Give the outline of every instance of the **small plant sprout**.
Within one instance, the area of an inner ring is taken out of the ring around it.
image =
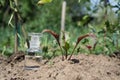
[[[58,34],[51,30],[47,29],[46,29],[42,31],[42,33],[46,32],[52,35],[56,40],[59,46],[62,53],[62,60],[64,60],[63,52],[62,48],[60,44],[59,37],[60,37],[59,34]]]
[[[78,45],[81,40],[86,38],[87,37],[91,37],[89,36],[94,37],[96,36],[92,33],[88,34],[86,34],[82,36],[79,36],[76,43],[74,48],[73,49],[73,50],[69,58],[67,59],[70,60],[72,56],[74,53],[74,52]],[[90,46],[89,47],[90,49]]]
[[[67,33],[63,32],[62,41],[64,42],[61,42],[62,47],[64,51],[65,57],[66,60],[68,56],[68,51],[70,47],[69,41],[69,37]]]
[[[46,32],[51,34],[56,40],[59,46],[62,53],[62,60],[64,60],[64,56],[66,60],[67,59],[70,60],[74,52],[77,47],[77,46],[81,40],[87,37],[91,37],[89,36],[94,37],[96,36],[93,34],[86,34],[82,36],[78,37],[77,41],[74,47],[70,56],[68,58],[68,49],[70,48],[69,44],[66,40],[65,38],[65,34],[63,34],[63,41],[64,45],[62,47],[60,41],[59,40],[59,36],[60,38],[59,34],[58,34],[51,30],[47,29],[43,30],[43,33]],[[86,46],[90,49],[93,47],[90,46]],[[64,54],[65,51],[65,55]],[[64,51],[63,52],[63,50],[64,50]]]

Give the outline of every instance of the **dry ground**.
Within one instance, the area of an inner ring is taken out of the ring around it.
[[[70,61],[64,60],[66,61],[61,61],[61,57],[57,57],[53,59],[49,60],[42,60],[42,62],[29,61],[30,64],[36,63],[39,67],[35,69],[29,70],[24,67],[24,65],[25,61],[23,60],[20,62],[15,62],[7,63],[5,58],[1,56],[0,59],[0,80],[120,80],[120,59],[117,58],[100,55],[92,55],[78,54],[80,55],[75,55],[71,58],[74,58]]]

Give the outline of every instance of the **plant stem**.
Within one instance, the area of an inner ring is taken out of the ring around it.
[[[68,54],[66,53],[68,53],[66,49],[65,52],[65,58],[67,59]]]
[[[90,54],[92,54],[92,50],[90,48],[89,50]]]
[[[70,60],[77,46],[77,44],[76,44],[72,52],[72,53],[68,59],[69,60]]]
[[[59,45],[62,55],[62,62],[64,59],[64,57],[62,48],[60,44]]]
[[[18,39],[17,30],[18,24],[17,26],[18,20],[17,12],[14,13],[15,17],[15,43],[14,48],[15,48],[14,52],[16,53],[18,50]]]

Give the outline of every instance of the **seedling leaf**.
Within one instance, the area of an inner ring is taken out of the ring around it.
[[[57,41],[60,46],[59,38],[59,34],[58,34],[51,30],[47,29],[46,29],[42,31],[44,32],[42,33],[46,32],[50,33]]]
[[[61,50],[62,54],[62,61],[64,59],[63,54],[62,48],[60,44],[59,38],[59,34],[58,34],[51,30],[47,29],[46,29],[42,31],[42,33],[46,32],[51,34],[56,40]]]
[[[76,44],[69,58],[67,59],[70,60],[77,46],[81,40],[89,36],[91,36],[91,34],[88,34],[78,37]]]

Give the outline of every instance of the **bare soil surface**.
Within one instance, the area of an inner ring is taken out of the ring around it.
[[[14,62],[12,62],[8,63],[6,59],[2,56],[0,56],[0,80],[120,80],[120,59],[113,57],[106,56],[100,55],[92,55],[78,54],[80,55],[75,55],[73,56],[71,61],[66,61],[68,60],[63,61],[61,60],[61,56],[55,58],[50,60],[42,60],[42,62],[39,62],[32,59],[30,60],[31,59],[26,60],[29,62],[25,62],[27,61],[25,60]],[[36,64],[37,68],[28,69],[24,66],[29,63],[29,65],[33,65]]]

